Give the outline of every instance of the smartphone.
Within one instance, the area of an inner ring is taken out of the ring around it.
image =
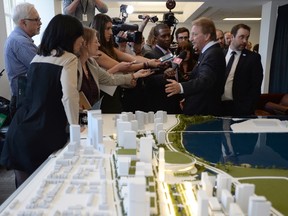
[[[159,58],[159,59],[161,62],[161,63],[171,60],[173,58],[173,54],[172,53],[168,53],[170,54],[167,54]]]

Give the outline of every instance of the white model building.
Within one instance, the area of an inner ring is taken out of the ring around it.
[[[155,135],[156,135],[159,133],[157,132],[163,130],[163,123],[162,122],[158,123],[160,122],[155,122],[154,125],[154,131]],[[159,138],[156,136],[157,139]],[[158,120],[160,120],[159,118]]]
[[[103,144],[103,122],[101,112],[101,110],[89,110],[87,114],[88,116],[88,133],[87,142],[91,145],[95,147],[97,149],[100,144]]]
[[[130,131],[132,130],[131,123],[131,122],[124,121],[120,119],[118,119],[117,122],[117,137],[118,145],[124,147],[124,131]]]
[[[145,163],[143,162],[136,162],[136,166],[135,177],[139,177],[140,176],[145,177]]]
[[[108,198],[107,199],[108,193],[107,188],[107,184],[106,180],[105,180],[101,182],[101,189],[100,187],[101,193],[100,200],[99,209],[102,210],[107,210],[109,209]]]
[[[244,183],[246,184],[242,184],[236,185],[235,198],[236,203],[237,203],[243,212],[243,213],[247,214],[248,212],[249,197],[253,195],[254,195],[255,191],[255,185],[253,184]]]
[[[150,207],[149,209],[150,204],[149,199],[146,195],[146,181],[145,177],[137,177],[129,179],[128,186],[128,202],[127,215],[130,216],[136,216],[134,215],[141,216],[145,216],[150,215]]]
[[[209,176],[207,172],[202,172],[201,175],[201,182],[202,188],[206,193],[208,197],[212,197],[213,195],[213,190],[215,183],[215,177],[211,176]]]
[[[51,160],[42,168],[36,176],[37,183],[27,184],[15,201],[8,205],[7,210],[3,215],[117,215],[121,215],[121,207],[127,216],[172,215],[170,210],[177,206],[171,200],[171,196],[179,196],[186,193],[183,200],[177,199],[185,202],[177,204],[179,208],[184,208],[193,215],[204,216],[269,216],[272,207],[270,202],[263,196],[254,195],[255,188],[254,184],[241,184],[235,181],[236,187],[235,198],[231,193],[232,178],[228,175],[220,174],[216,177],[205,172],[201,172],[201,181],[199,186],[198,177],[189,177],[188,181],[182,180],[178,181],[177,177],[171,179],[168,173],[165,180],[165,169],[169,170],[169,164],[165,165],[165,150],[161,147],[153,153],[155,142],[152,134],[154,130],[158,143],[165,142],[165,132],[163,128],[163,122],[167,121],[167,112],[160,111],[155,114],[151,112],[147,113],[137,111],[137,120],[132,113],[119,114],[116,125],[118,143],[120,147],[115,151],[117,141],[113,140],[113,147],[107,147],[107,139],[103,139],[103,122],[101,111],[88,111],[88,128],[87,145],[80,138],[80,125],[70,125],[70,143]],[[137,144],[138,122],[140,120],[142,129],[148,121],[152,129],[145,131]],[[135,176],[129,170],[135,162]],[[171,191],[169,187],[170,179],[175,184]],[[216,196],[212,191],[216,188]],[[117,165],[113,164],[115,157]],[[103,151],[106,145],[107,152]],[[181,187],[175,186],[179,183]],[[112,150],[116,154],[111,154]]]
[[[154,114],[154,112],[151,111],[147,113],[147,123],[154,123],[154,117],[155,119]]]
[[[229,211],[229,216],[245,216],[245,215],[237,203],[231,203]]]
[[[122,146],[126,149],[136,149],[136,132],[134,131],[124,131],[123,134],[123,141]]]
[[[135,117],[138,122],[138,126],[139,130],[143,130],[145,127],[144,128],[145,122],[145,113],[142,111],[135,111]]]
[[[70,131],[70,142],[74,142],[77,144],[75,145],[80,145],[80,125],[70,125],[69,129]]]
[[[159,149],[159,154],[158,169],[158,180],[161,182],[165,181],[165,151],[163,147],[162,147],[160,148]]]
[[[220,211],[222,210],[220,209],[222,209],[220,204],[217,198],[215,197],[209,197],[208,204],[209,202],[209,207],[211,211],[211,212]]]
[[[208,197],[205,191],[203,190],[198,190],[197,195],[197,201],[198,199],[197,208],[198,206],[197,211],[197,216],[208,216]]]
[[[270,215],[271,203],[269,200],[268,202],[264,196],[252,196],[249,198],[248,215],[249,216],[268,216]]]
[[[156,119],[160,118],[162,123],[166,123],[167,121],[167,112],[165,111],[157,111],[155,114],[155,119]]]
[[[142,137],[141,136],[140,141],[139,158],[141,162],[151,163],[152,161],[152,148],[154,140],[151,138],[146,137]]]
[[[228,189],[226,190],[231,191],[231,186],[232,184],[231,179],[230,177],[223,174],[219,174],[218,173],[216,182],[217,190],[216,194],[219,201],[220,201],[221,197],[221,194],[223,189]]]
[[[234,199],[231,193],[231,192],[226,189],[222,189],[221,198],[221,202],[225,212],[229,212],[230,206],[230,204],[234,202]]]
[[[117,161],[117,171],[119,176],[128,176],[129,172],[129,168],[131,163],[131,158],[127,157],[119,157]]]
[[[160,130],[156,136],[157,136],[157,140],[159,144],[165,144],[166,142],[166,131],[164,130]]]
[[[131,123],[131,129],[137,133],[139,129],[138,128],[138,121],[136,120],[132,120],[130,121]]]

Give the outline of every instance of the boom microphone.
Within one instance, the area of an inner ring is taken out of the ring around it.
[[[147,19],[145,18],[149,16],[145,15],[138,15],[138,19]]]

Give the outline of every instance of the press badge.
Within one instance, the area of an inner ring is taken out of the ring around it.
[[[88,19],[87,14],[82,14],[82,21],[88,21]]]

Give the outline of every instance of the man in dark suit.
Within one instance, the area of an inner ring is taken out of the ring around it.
[[[193,21],[191,31],[191,41],[195,50],[197,50],[200,55],[197,64],[192,71],[190,77],[190,81],[179,83],[172,79],[168,79],[169,84],[166,84],[166,93],[168,93],[168,98],[176,94],[184,94],[183,113],[187,115],[219,115],[221,104],[221,95],[223,94],[224,88],[225,58],[223,52],[218,42],[216,42],[216,29],[212,20],[204,17]]]
[[[152,76],[144,78],[146,95],[147,95],[146,103],[147,107],[148,107],[146,111],[153,111],[155,112],[159,110],[167,111],[168,114],[176,114],[181,113],[180,104],[180,99],[179,95],[168,98],[165,92],[165,84],[167,83],[166,79],[167,74],[165,74],[165,70],[170,65],[163,63],[162,67],[157,71]],[[155,48],[151,51],[144,54],[144,57],[152,59],[158,59],[172,52],[169,50],[171,43],[171,31],[169,26],[161,23],[156,25],[154,29],[154,33],[156,44]]]
[[[238,24],[233,27],[231,31],[231,43],[227,51],[226,56],[226,62],[228,62],[233,51],[235,52],[235,55],[231,70],[227,71],[225,89],[224,93],[222,97],[222,116],[241,116],[254,115],[256,105],[261,93],[261,86],[263,78],[263,70],[261,62],[261,57],[260,55],[249,50],[245,49],[250,35],[250,27],[244,24]]]

